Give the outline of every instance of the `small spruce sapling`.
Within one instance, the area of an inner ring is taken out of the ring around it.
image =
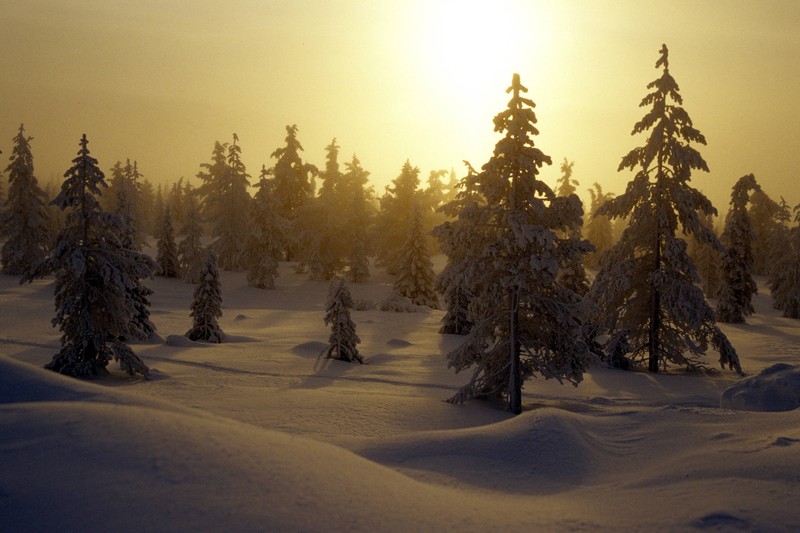
[[[222,316],[221,304],[222,305],[220,277],[215,254],[209,251],[200,274],[200,281],[194,292],[190,315],[193,319],[193,326],[185,335],[188,339],[217,343],[223,342],[225,336],[218,323],[218,318]]]
[[[350,310],[354,304],[350,293],[343,278],[335,278],[331,281],[324,320],[325,324],[331,326],[331,333],[329,337],[329,345],[322,353],[325,357],[350,362],[364,363],[363,357],[358,352],[357,345],[361,342],[356,332],[356,327],[350,316]]]

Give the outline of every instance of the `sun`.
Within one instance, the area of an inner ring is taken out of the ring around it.
[[[421,53],[429,75],[442,84],[457,88],[462,100],[473,105],[506,88],[514,72],[519,72],[525,79],[530,73],[526,71],[539,67],[546,59],[549,51],[551,26],[546,6],[527,0],[429,0],[424,7],[424,31],[420,38]]]

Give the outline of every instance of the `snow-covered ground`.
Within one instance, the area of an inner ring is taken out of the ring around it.
[[[152,317],[164,341],[133,346],[153,371],[150,381],[127,378],[111,363],[112,377],[89,381],[67,378],[41,368],[59,348],[59,333],[49,325],[53,314],[51,279],[19,287],[16,277],[0,277],[0,531],[446,531],[800,531],[800,408],[777,413],[720,409],[721,393],[742,378],[725,370],[717,376],[657,375],[593,367],[578,388],[537,380],[526,382],[523,414],[513,418],[502,406],[479,401],[456,407],[443,401],[470,377],[447,370],[444,355],[460,338],[437,334],[442,312],[393,313],[374,310],[352,311],[367,365],[317,359],[329,333],[323,322],[327,283],[308,281],[283,264],[277,291],[248,289],[243,274],[223,273],[223,326],[229,342],[215,346],[186,340],[192,287],[178,280],[153,279]],[[800,364],[800,322],[779,317],[763,288],[748,325],[723,325],[750,376],[778,363]],[[392,280],[376,271],[368,284],[349,284],[354,299],[378,303],[390,294]]]

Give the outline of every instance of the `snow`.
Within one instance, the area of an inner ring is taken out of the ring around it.
[[[724,391],[721,400],[721,407],[731,409],[750,411],[789,411],[800,407],[800,366],[783,363],[778,363],[763,370],[758,374],[733,385]]]
[[[514,418],[501,405],[473,400],[460,407],[443,402],[470,378],[447,369],[444,355],[463,339],[437,333],[443,312],[397,313],[371,309],[352,312],[366,366],[318,358],[330,331],[323,322],[328,283],[308,281],[283,262],[275,291],[249,288],[244,273],[222,272],[223,328],[236,342],[211,345],[186,340],[193,286],[176,279],[153,279],[152,317],[165,343],[137,343],[132,348],[151,367],[151,379],[131,378],[111,364],[111,377],[78,381],[41,368],[59,348],[58,331],[50,326],[53,310],[51,278],[19,287],[16,277],[0,276],[0,513],[4,530],[209,531],[481,531],[506,529],[520,531],[790,531],[800,529],[800,409],[777,412],[741,411],[719,406],[723,393],[734,385],[755,382],[760,371],[800,361],[800,322],[779,316],[763,287],[754,298],[756,313],[744,324],[721,326],[739,353],[748,379],[726,370],[714,376],[628,372],[593,365],[578,388],[536,378],[525,383],[522,414]],[[382,301],[391,293],[392,278],[375,268],[369,283],[348,285],[355,299]],[[779,367],[766,378],[797,375],[797,367]]]

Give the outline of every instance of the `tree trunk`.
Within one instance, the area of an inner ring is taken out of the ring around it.
[[[522,410],[521,401],[521,383],[520,344],[518,334],[519,319],[518,315],[519,311],[519,300],[518,289],[515,287],[510,290],[510,329],[509,333],[510,359],[509,394],[509,411],[515,414],[520,414]]]

